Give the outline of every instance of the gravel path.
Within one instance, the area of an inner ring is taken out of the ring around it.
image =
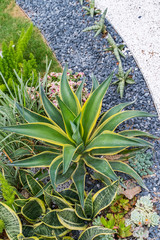
[[[32,20],[35,25],[40,29],[42,33],[49,43],[51,48],[55,53],[62,66],[67,62],[69,66],[73,71],[84,72],[88,80],[87,82],[89,89],[91,86],[90,74],[93,72],[101,82],[113,71],[117,72],[117,62],[113,54],[109,52],[110,53],[103,52],[103,49],[108,46],[107,40],[100,35],[96,38],[93,38],[94,34],[93,32],[89,32],[83,33],[82,31],[84,28],[93,24],[95,20],[90,17],[85,15],[80,4],[75,0],[34,0],[30,1],[22,0],[17,0],[18,3]],[[133,77],[135,80],[136,84],[127,86],[124,97],[122,101],[116,91],[116,87],[112,85],[106,95],[103,104],[103,109],[106,110],[118,103],[123,102],[137,100],[131,108],[133,108],[150,112],[157,114],[152,98],[142,75],[133,57],[126,46],[125,51],[126,58],[121,60],[125,71],[132,67],[133,69]],[[159,201],[160,197],[160,166],[159,162],[160,158],[160,153],[159,142],[155,141],[155,152],[153,162],[153,170],[155,174],[149,178],[145,178],[144,180],[152,197],[157,199],[157,204],[156,204],[158,212],[160,213],[160,205]],[[138,129],[144,130],[156,135],[160,136],[160,123],[158,118],[139,118],[130,120],[120,126],[119,129],[128,129],[130,125]],[[114,29],[110,23],[106,20],[107,29],[114,38],[117,43],[122,43],[123,41]],[[160,239],[160,233],[157,228],[151,229],[150,239]],[[143,191],[143,195],[149,193],[144,191]]]
[[[136,59],[141,70],[146,80],[160,116],[160,79],[159,75],[160,71],[160,52],[159,48],[160,44],[160,0],[147,0],[143,1],[131,0],[96,0],[96,6],[103,11],[107,7],[108,9],[107,16],[109,20],[117,31],[119,32],[123,39],[127,44],[133,55]]]

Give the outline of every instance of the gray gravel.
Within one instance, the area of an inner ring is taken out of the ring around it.
[[[100,83],[113,71],[117,72],[118,69],[114,55],[110,52],[106,53],[102,51],[105,47],[108,47],[107,40],[100,35],[96,38],[93,38],[95,32],[89,32],[83,33],[82,30],[88,26],[93,25],[95,19],[99,19],[99,16],[93,19],[89,16],[85,15],[79,2],[75,0],[17,0],[18,3],[32,20],[35,25],[40,29],[42,33],[49,43],[50,47],[55,53],[57,58],[63,66],[68,62],[68,65],[73,71],[84,72],[88,80],[87,83],[88,87],[91,88],[91,81],[90,76],[92,72],[97,76]],[[123,97],[122,101],[116,91],[116,86],[110,86],[109,90],[107,93],[103,102],[103,110],[106,110],[115,105],[121,102],[132,101],[137,99],[135,104],[130,107],[139,110],[143,110],[152,113],[157,114],[152,98],[142,74],[139,69],[133,57],[130,52],[126,47],[125,51],[126,55],[126,59],[122,59],[123,66],[125,71],[132,67],[133,69],[133,77],[136,83],[135,85],[128,85],[125,91],[124,99]],[[160,152],[159,141],[154,141],[155,151],[153,162],[153,170],[156,175],[149,178],[145,178],[144,180],[153,198],[160,199]],[[132,124],[135,128],[147,131],[160,137],[160,121],[156,118],[139,118],[130,120],[125,123],[120,125],[119,129],[128,129]],[[106,20],[107,31],[114,37],[115,41],[120,44],[124,41],[121,38],[116,32],[110,23]],[[151,229],[149,239],[160,239],[160,231],[156,228]],[[155,204],[160,215],[160,204],[159,201]],[[148,192],[143,191],[142,194],[148,194]]]

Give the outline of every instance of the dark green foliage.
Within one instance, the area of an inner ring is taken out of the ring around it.
[[[153,174],[153,172],[149,170],[152,166],[152,160],[151,162],[152,154],[150,153],[144,153],[140,152],[139,154],[138,152],[134,158],[130,158],[129,160],[129,164],[140,176],[144,176]]]
[[[17,44],[15,46],[12,40],[9,45],[9,46],[4,42],[3,41],[2,48],[2,56],[4,57],[0,57],[0,71],[2,75],[0,75],[0,88],[2,91],[6,91],[7,89],[5,82],[6,81],[9,87],[13,89],[13,82],[15,86],[16,84],[17,86],[18,82],[15,72],[13,71],[15,70],[20,78],[22,76],[23,81],[25,84],[28,80],[28,85],[32,84],[32,79],[34,75],[34,82],[36,83],[38,79],[37,70],[36,71],[37,67],[36,61],[33,55],[30,52],[29,59],[24,59],[24,54],[33,31],[33,25],[31,24],[27,31],[22,30],[22,32]]]

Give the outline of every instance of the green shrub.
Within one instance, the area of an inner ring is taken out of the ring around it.
[[[6,201],[5,204],[11,207],[12,207],[13,201],[14,203],[15,196],[15,192],[13,187],[9,185],[7,181],[0,172],[0,188],[2,192],[3,199]]]
[[[32,79],[34,75],[34,83],[36,83],[38,79],[37,70],[36,71],[37,67],[36,61],[33,55],[33,54],[30,53],[29,59],[24,59],[24,54],[32,34],[33,28],[33,27],[32,23],[26,32],[23,30],[17,44],[15,46],[12,40],[9,45],[9,46],[4,42],[3,41],[2,48],[2,57],[0,57],[0,71],[2,75],[0,75],[0,89],[3,91],[7,91],[7,88],[5,82],[6,81],[10,88],[13,88],[13,81],[16,86],[18,82],[16,75],[14,71],[16,71],[19,77],[23,76],[22,77],[25,84],[28,80],[28,85],[32,84]]]

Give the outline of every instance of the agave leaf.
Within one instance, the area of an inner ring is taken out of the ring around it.
[[[61,163],[63,160],[63,159],[62,155],[58,156],[52,161],[52,162],[49,169],[50,176],[51,182],[55,190],[56,185],[55,187],[55,183],[57,175],[58,167]]]
[[[55,228],[59,229],[60,228],[64,228],[60,222],[59,221],[57,216],[57,212],[62,211],[58,209],[55,210],[52,210],[50,211],[43,217],[42,222],[46,225],[52,228],[52,227]]]
[[[119,181],[117,181],[108,186],[104,188],[103,188],[96,193],[93,197],[93,217],[95,217],[99,212],[105,208],[106,208],[111,204],[115,197],[116,196],[119,183]]]
[[[40,95],[43,106],[44,109],[46,113],[49,117],[49,118],[53,120],[53,123],[54,121],[56,125],[57,125],[64,130],[65,129],[62,117],[60,112],[54,105],[47,97],[44,92],[43,88],[41,86],[41,92],[40,92],[41,94]]]
[[[151,144],[147,142],[140,143],[139,140],[140,139],[132,138],[125,137],[119,134],[109,131],[104,131],[90,142],[86,147],[85,152],[90,151],[94,149],[105,148],[116,148],[123,147],[121,148],[132,147],[151,147]]]
[[[84,231],[83,231],[78,239],[79,240],[92,240],[97,236],[102,235],[106,235],[108,236],[116,233],[116,231],[111,229],[109,229],[102,227],[97,226],[93,226],[88,228]]]
[[[79,197],[81,205],[82,205],[83,208],[84,206],[84,194],[85,178],[86,172],[85,165],[83,161],[84,160],[80,160],[77,165],[77,167],[72,177],[74,183],[78,192]]]
[[[27,122],[31,123],[36,122],[42,122],[47,123],[54,124],[54,122],[50,120],[50,119],[46,117],[41,115],[29,110],[30,109],[24,108],[26,107],[22,107],[17,103],[16,102],[16,107],[17,107],[20,113],[24,118]]]
[[[92,77],[91,75],[92,81],[92,88],[91,92],[95,92],[93,91],[99,87],[99,83],[97,79],[93,73],[92,72]]]
[[[92,178],[98,180],[102,181],[106,186],[107,184],[107,186],[111,184],[111,180],[107,177],[103,175],[98,172],[94,172],[92,176]]]
[[[52,195],[50,194],[45,191],[44,193],[44,197],[46,204],[50,207],[51,204],[53,203],[57,205],[60,209],[67,208],[72,208],[71,204],[62,197],[60,196]]]
[[[43,201],[37,198],[30,198],[30,199],[22,208],[21,212],[24,217],[30,222],[36,221],[41,215],[45,213],[45,206]]]
[[[70,179],[71,175],[72,175],[76,168],[76,163],[73,163],[70,167],[65,174],[60,173],[59,170],[61,167],[62,169],[62,162],[61,165],[58,166],[58,170],[57,171],[58,173],[56,179],[56,185],[61,184],[65,182],[69,179]]]
[[[123,98],[124,91],[125,85],[125,81],[123,80],[119,82],[119,89],[120,97]]]
[[[42,188],[42,187],[39,182],[30,175],[27,174],[26,177],[27,183],[31,192],[33,195],[33,196],[37,194]]]
[[[76,213],[75,215],[75,210],[73,209],[67,208],[62,210],[60,211],[62,212],[57,212],[57,215],[59,220],[63,226],[71,230],[83,230],[87,227],[86,226],[83,220],[77,217]]]
[[[146,189],[147,189],[141,177],[127,164],[123,162],[117,161],[110,161],[110,164],[114,171],[122,172],[129,175],[135,179],[138,183],[141,186]]]
[[[155,136],[146,132],[145,132],[138,130],[125,130],[120,132],[119,133],[119,134],[124,136],[131,137],[146,137],[156,139],[157,139],[159,138]]]
[[[73,158],[74,152],[75,154],[76,148],[74,146],[70,145],[65,145],[63,149],[63,174],[67,172],[68,169]]]
[[[73,146],[73,142],[71,142],[65,133],[59,128],[50,124],[44,123],[31,123],[27,124],[24,124],[15,126],[3,127],[1,129],[12,132],[22,135],[30,137],[43,141],[55,144],[62,146],[66,144],[72,144]]]
[[[82,92],[85,81],[86,80],[83,80],[77,89],[75,95],[76,93],[76,95],[78,99],[81,106],[82,104]]]
[[[85,143],[88,140],[89,136],[93,129],[99,116],[101,109],[102,104],[102,100],[107,90],[112,79],[113,74],[111,74],[95,91],[91,94],[85,103],[82,108],[82,120],[81,120],[83,128],[84,128],[84,132],[83,139]]]
[[[87,218],[84,214],[83,210],[81,206],[82,205],[76,204],[75,207],[75,212],[78,218],[79,218],[85,221],[91,221],[91,218]]]
[[[124,108],[134,103],[134,101],[132,102],[121,103],[115,106],[110,109],[103,115],[98,124],[98,125],[102,124],[105,120],[117,113],[121,112]]]
[[[67,135],[69,135],[71,138],[72,134],[72,130],[71,126],[70,121],[73,121],[75,118],[76,117],[66,105],[59,97],[57,97],[58,103],[61,110],[62,115],[66,131]]]
[[[117,154],[126,149],[127,148],[121,147],[117,147],[119,148],[99,148],[91,150],[90,153],[92,155],[113,155]]]
[[[16,240],[18,234],[22,233],[22,225],[20,220],[17,214],[9,207],[4,203],[2,202],[0,202],[0,219],[3,220],[3,221],[5,225],[5,230],[7,235],[9,239],[14,240]]]
[[[84,203],[84,212],[86,217],[92,218],[93,212],[93,206],[92,195],[92,191],[90,191],[90,192],[87,196]]]
[[[89,155],[85,155],[84,159],[87,166],[88,166],[93,169],[97,172],[113,180],[114,181],[116,181],[118,178],[112,169],[110,165],[106,159],[96,158]]]
[[[60,85],[60,94],[61,98],[63,101],[67,106],[73,113],[74,114],[77,116],[80,112],[81,108],[80,103],[76,95],[71,88],[68,82],[67,77],[67,69],[68,71],[67,65],[66,65],[63,72]]]
[[[136,117],[152,117],[155,115],[147,113],[142,111],[132,110],[134,111],[129,110],[129,111],[118,112],[118,113],[113,115],[109,118],[104,121],[98,128],[95,132],[92,137],[94,137],[106,130],[114,131],[117,127],[118,126],[123,122],[131,118]]]
[[[25,167],[29,168],[38,167],[48,167],[51,163],[53,159],[57,157],[58,153],[56,154],[52,152],[47,151],[36,155],[34,155],[31,157],[23,159],[24,160],[15,161],[11,164],[9,165],[13,165],[19,167]]]

